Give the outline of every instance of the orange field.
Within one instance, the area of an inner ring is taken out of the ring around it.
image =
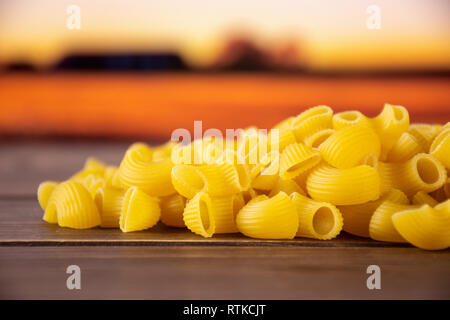
[[[252,125],[268,128],[285,117],[296,114],[308,107],[325,103],[338,111],[349,109],[358,109],[371,116],[379,112],[385,102],[404,105],[410,112],[412,122],[433,122],[442,123],[450,121],[450,78],[328,78],[262,74],[235,74],[217,75],[195,74],[52,74],[45,75],[5,74],[0,77],[0,134],[15,135],[39,135],[141,137],[165,140],[175,128],[186,128],[192,130],[194,120],[203,120],[203,130],[210,128],[240,128]]]

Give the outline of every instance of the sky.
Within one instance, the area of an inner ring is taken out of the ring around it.
[[[450,1],[446,0],[339,0],[229,0],[225,1],[209,0],[52,0],[0,0],[0,62],[5,63],[15,60],[24,60],[43,66],[49,65],[69,51],[148,50],[176,50],[190,63],[197,66],[206,66],[213,62],[228,35],[238,32],[249,34],[259,43],[269,47],[291,40],[300,43],[311,69],[319,69],[438,68],[450,69]],[[66,7],[73,3],[81,8],[81,30],[69,30],[66,26]],[[369,15],[366,11],[367,7],[374,4],[381,8],[381,30],[369,30],[365,24]]]

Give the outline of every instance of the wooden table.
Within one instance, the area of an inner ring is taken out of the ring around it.
[[[297,239],[290,241],[267,241],[251,239],[238,235],[220,235],[207,240],[186,231],[159,225],[147,231],[124,234],[117,230],[102,229],[76,230],[60,228],[41,221],[42,213],[35,196],[37,185],[43,180],[63,180],[82,166],[86,157],[95,156],[109,163],[118,164],[128,144],[124,142],[48,141],[0,141],[0,299],[92,299],[318,299],[400,299],[423,298],[450,299],[450,250],[429,252],[406,245],[394,245],[351,236],[344,233],[333,241],[318,241],[306,239]],[[81,269],[81,290],[67,290],[66,285],[66,267],[77,264]],[[381,268],[381,290],[367,290],[367,267],[374,264]]]

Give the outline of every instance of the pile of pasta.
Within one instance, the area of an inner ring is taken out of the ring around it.
[[[44,212],[43,220],[64,227],[83,229],[96,227],[119,228],[124,232],[144,230],[152,227],[160,221],[170,227],[187,228],[194,233],[206,238],[223,233],[241,233],[249,237],[261,239],[290,239],[304,237],[325,240],[333,239],[343,230],[354,235],[390,242],[408,242],[420,248],[431,250],[444,249],[450,246],[450,125],[410,124],[408,111],[402,106],[386,104],[378,116],[370,118],[357,111],[334,113],[329,106],[316,106],[283,121],[264,134],[252,127],[246,129],[235,139],[225,139],[209,136],[184,144],[169,142],[156,148],[143,143],[135,143],[127,150],[119,167],[107,165],[93,158],[87,160],[83,169],[64,182],[45,181],[39,185],[38,200]]]

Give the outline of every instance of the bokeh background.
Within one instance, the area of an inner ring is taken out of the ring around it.
[[[358,109],[371,116],[378,113],[385,102],[403,105],[410,111],[412,122],[450,122],[450,0],[402,0],[390,1],[340,0],[250,0],[246,1],[174,0],[95,0],[0,0],[0,137],[65,137],[165,140],[175,128],[193,129],[193,120],[203,120],[203,128],[240,128],[253,125],[268,129],[280,120],[317,104],[326,104],[337,110]],[[81,29],[72,31],[66,27],[67,7],[73,4],[81,8]],[[377,4],[381,10],[381,30],[367,29],[367,6]]]

